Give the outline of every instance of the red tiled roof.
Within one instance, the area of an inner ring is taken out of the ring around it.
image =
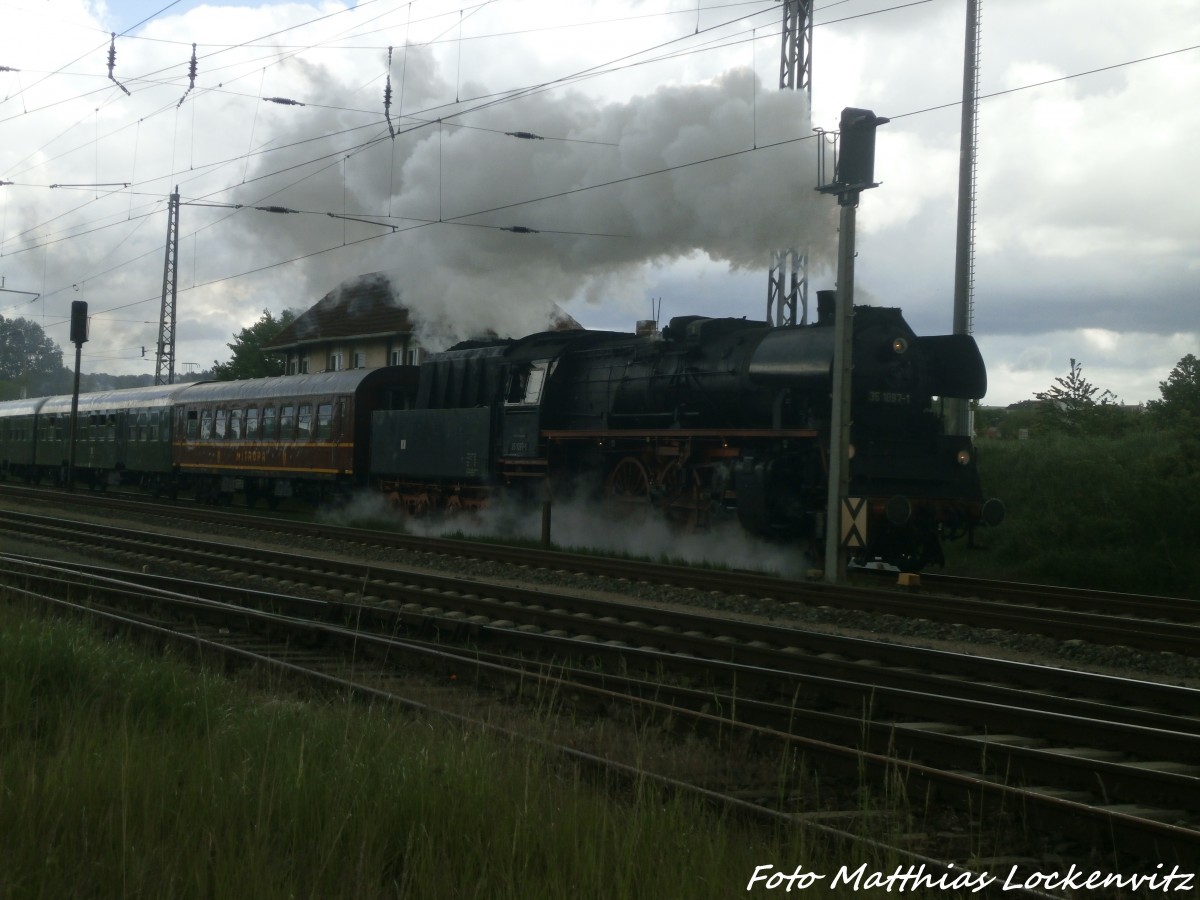
[[[407,310],[398,303],[387,274],[373,273],[345,281],[264,345],[264,349],[277,351],[335,339],[368,335],[374,336],[408,334],[414,329]]]

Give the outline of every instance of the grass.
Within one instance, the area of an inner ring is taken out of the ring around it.
[[[803,831],[773,835],[721,816],[691,800],[664,796],[648,786],[600,785],[530,743],[504,741],[479,731],[335,698],[297,699],[197,670],[181,659],[158,657],[103,639],[74,623],[38,619],[16,606],[0,604],[0,898],[211,897],[298,898],[723,897],[742,892],[759,864],[833,873],[843,865],[886,868],[886,862],[820,847]]]

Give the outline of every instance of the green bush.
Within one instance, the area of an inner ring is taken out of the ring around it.
[[[991,551],[992,563],[1011,578],[1111,590],[1200,597],[1200,566],[1195,549],[1200,543],[1200,524],[1194,512],[1200,507],[1200,464],[1171,433],[1145,428],[1119,437],[1044,435],[1025,441],[984,440],[980,444],[981,471],[987,494],[1004,500],[1009,515],[1001,527],[983,535]]]

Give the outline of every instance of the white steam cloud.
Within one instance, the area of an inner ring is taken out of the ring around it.
[[[751,535],[730,517],[690,531],[671,523],[657,510],[647,510],[645,514],[614,519],[600,501],[578,496],[554,499],[551,520],[551,539],[554,546],[568,550],[586,549],[659,562],[702,564],[777,574],[791,578],[802,578],[813,565],[801,546],[771,543]],[[403,522],[404,531],[425,536],[501,537],[507,540],[539,541],[541,537],[541,504],[505,495],[479,512],[411,517],[389,507],[380,493],[364,493],[341,509],[322,511],[322,520],[337,524],[359,524],[366,520],[392,524]]]
[[[772,249],[807,248],[814,271],[831,263],[836,235],[836,206],[815,192],[816,154],[803,92],[765,90],[750,69],[734,69],[705,85],[667,86],[625,102],[605,103],[575,92],[545,92],[462,115],[408,114],[396,119],[397,136],[345,156],[342,165],[280,191],[272,202],[305,209],[327,209],[365,218],[390,216],[404,231],[353,245],[380,232],[377,226],[341,222],[348,247],[338,252],[334,271],[324,255],[305,263],[313,296],[319,296],[343,279],[372,270],[386,272],[400,301],[426,329],[425,340],[436,345],[488,331],[517,336],[545,328],[554,308],[572,300],[641,306],[634,296],[641,267],[702,254],[733,268],[767,269]],[[329,219],[296,217],[284,229],[258,230],[247,236],[271,258],[293,257],[329,240]],[[405,65],[404,111],[446,94],[431,54],[413,50]],[[295,135],[277,134],[276,143],[361,125],[361,114],[316,108],[294,118]],[[347,96],[330,72],[304,70],[308,87],[331,98]],[[312,156],[311,145],[262,157],[260,174]],[[295,170],[264,180],[269,187],[297,181]],[[482,97],[487,88],[470,84],[462,94]],[[537,134],[542,139],[521,139],[508,132]],[[388,134],[381,117],[376,137]],[[500,230],[515,227],[538,233]]]

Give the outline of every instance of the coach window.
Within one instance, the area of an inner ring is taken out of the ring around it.
[[[259,435],[259,411],[257,407],[248,407],[245,412],[244,433],[245,439],[250,441],[257,440]]]
[[[212,410],[206,408],[201,411],[200,428],[200,434],[199,436],[201,440],[210,440],[212,437]]]
[[[144,410],[136,414],[137,432],[136,440],[143,442],[147,441],[147,435],[148,415]]]
[[[227,435],[228,410],[224,409],[217,409],[215,413],[214,422],[214,440],[224,440]]]
[[[327,403],[318,405],[317,410],[317,417],[316,432],[315,436],[317,440],[327,440],[331,438],[333,431],[332,425],[333,413],[333,405]]]
[[[242,424],[243,410],[239,408],[230,410],[230,437],[234,440],[240,440],[242,437]]]
[[[197,438],[199,427],[199,415],[197,410],[190,409],[186,411],[186,425],[185,434],[187,439],[192,440]]]
[[[298,409],[297,434],[297,439],[303,441],[310,440],[312,435],[312,404],[301,404]]]
[[[294,426],[295,418],[293,405],[288,404],[280,406],[279,425],[279,439],[284,440],[291,439],[294,435]]]
[[[263,408],[262,417],[262,436],[264,440],[275,440],[278,436],[278,425],[277,412],[275,406],[268,406]]]

